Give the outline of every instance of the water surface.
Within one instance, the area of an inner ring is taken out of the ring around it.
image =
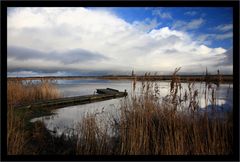
[[[75,129],[77,123],[81,122],[82,118],[88,114],[94,114],[100,122],[110,123],[107,119],[112,116],[116,118],[119,117],[121,104],[122,102],[126,101],[126,98],[122,97],[124,98],[119,98],[98,102],[81,105],[74,106],[70,106],[54,110],[53,111],[55,115],[49,116],[45,116],[37,118],[30,120],[33,122],[39,120],[43,121],[46,126],[46,128],[52,131],[56,131],[59,135],[63,133],[67,133],[70,131]],[[117,89],[121,91],[127,90],[128,94],[127,98],[131,98],[131,96],[136,95],[140,95],[143,90],[142,88],[144,83],[142,82],[137,82],[136,84],[135,91],[133,88],[133,84],[131,80],[110,80],[88,79],[82,79],[78,80],[59,80],[55,83],[64,97],[77,96],[93,94],[96,92],[96,89],[103,88],[112,88]],[[232,84],[220,84],[220,86],[213,85],[211,86],[215,86],[216,92],[216,99],[215,103],[217,108],[222,111],[222,110],[229,111],[232,107]],[[211,96],[211,89],[207,89],[208,93],[207,100],[205,98],[204,93],[206,89],[204,83],[197,82],[191,87],[198,90],[198,102],[200,108],[204,110],[209,107],[210,109],[212,105]],[[158,81],[154,82],[151,82],[153,88],[158,87],[159,92],[158,96],[160,101],[164,97],[170,93],[170,81]],[[181,83],[182,88],[181,91],[184,95],[184,91],[188,91],[188,83]]]

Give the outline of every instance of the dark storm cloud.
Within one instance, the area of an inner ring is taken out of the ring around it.
[[[97,53],[93,53],[89,51],[81,49],[73,49],[75,50],[70,50],[66,52],[62,53],[52,53],[50,54],[54,57],[62,57],[61,60],[62,63],[66,64],[70,64],[80,62],[92,61],[107,60],[108,58],[102,55]]]
[[[76,49],[70,50],[63,52],[51,52],[47,53],[32,49],[23,47],[10,46],[9,48],[8,46],[8,50],[7,54],[8,58],[13,58],[20,61],[23,60],[29,60],[33,59],[59,61],[64,64],[69,64],[81,62],[93,61],[97,61],[109,59],[107,57],[102,55],[98,53],[94,53],[83,49]]]
[[[44,68],[40,70],[41,69],[35,69],[21,68],[17,68],[19,69],[14,69],[8,70],[8,76],[45,76],[94,76],[109,75],[114,73],[117,74],[122,74],[122,71],[118,72],[119,71],[103,70],[92,70],[84,69],[80,70],[72,69],[65,69],[61,68],[55,69],[44,69]]]
[[[34,73],[42,74],[46,74],[46,75],[50,74],[59,73],[68,73],[70,74],[75,71],[79,72],[86,70],[91,69],[92,65],[95,66],[96,62],[109,59],[109,58],[101,54],[94,52],[89,51],[82,49],[74,49],[62,52],[56,52],[58,51],[50,52],[44,52],[28,48],[16,46],[8,46],[7,56],[8,62],[8,70],[9,74],[12,73],[18,73],[30,71]]]
[[[43,52],[28,48],[19,47],[13,46],[11,46],[7,48],[7,57],[10,58],[15,58],[17,60],[22,60],[37,59],[42,57],[46,54],[44,53]]]
[[[54,68],[38,67],[32,67],[34,68],[30,67],[18,68],[14,66],[13,66],[9,68],[8,67],[8,72],[10,73],[17,72],[28,71],[32,71],[38,73],[55,73],[60,71],[64,71],[69,72],[73,70],[70,70],[62,68]]]

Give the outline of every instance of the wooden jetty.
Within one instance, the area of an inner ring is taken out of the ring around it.
[[[46,100],[42,101],[35,102],[31,104],[18,106],[15,108],[28,108],[33,109],[31,108],[46,107],[58,108],[62,107],[76,105],[84,104],[94,102],[112,99],[115,98],[124,97],[128,95],[125,89],[125,92],[121,92],[115,89],[108,88],[104,89],[97,89],[97,94],[81,96],[70,97],[55,99]]]

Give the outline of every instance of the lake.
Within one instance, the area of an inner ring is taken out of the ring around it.
[[[39,121],[43,121],[47,129],[52,131],[56,131],[58,136],[63,133],[68,134],[76,127],[77,123],[81,122],[82,118],[88,114],[93,114],[96,116],[100,123],[111,123],[108,120],[109,117],[113,117],[118,118],[120,114],[121,103],[130,101],[132,96],[136,95],[137,96],[141,94],[143,82],[137,80],[135,90],[133,88],[133,82],[130,80],[112,80],[90,79],[80,79],[78,80],[57,80],[56,85],[59,89],[62,95],[65,97],[77,96],[93,94],[96,92],[96,89],[103,88],[113,88],[123,92],[126,89],[128,93],[128,97],[119,98],[98,102],[81,105],[71,106],[53,110],[54,115],[41,117],[32,119],[31,122]],[[215,103],[220,111],[228,111],[232,108],[233,88],[233,84],[220,84],[220,86],[212,85],[216,89],[215,93],[216,99]],[[198,103],[201,110],[205,111],[206,107],[211,107],[212,103],[210,94],[208,97],[207,102],[204,97],[205,83],[196,82],[192,88],[197,89],[198,91]],[[170,81],[155,81],[150,83],[159,88],[159,93],[158,95],[159,101],[162,101],[166,95],[170,93]],[[181,83],[182,88],[182,92],[188,91],[188,83]],[[211,94],[211,90],[207,93]],[[186,107],[188,104],[186,102]]]

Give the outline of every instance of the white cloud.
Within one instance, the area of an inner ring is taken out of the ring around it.
[[[195,11],[187,11],[189,12],[185,12],[184,15],[194,16],[198,13]]]
[[[145,22],[136,22],[132,24],[129,23],[110,12],[102,10],[92,10],[84,8],[20,8],[8,15],[8,50],[14,47],[18,47],[24,51],[26,48],[31,49],[34,56],[24,60],[18,58],[19,51],[12,54],[8,53],[8,70],[13,71],[19,69],[23,69],[32,71],[37,70],[56,72],[59,71],[70,71],[93,70],[130,71],[134,68],[137,71],[172,71],[177,67],[181,66],[183,71],[192,71],[191,67],[207,67],[213,70],[217,69],[216,64],[226,57],[221,54],[227,51],[222,48],[210,48],[193,38],[186,32],[177,30],[173,30],[168,27],[164,27],[159,29],[154,29],[159,23],[155,20],[145,20]],[[198,19],[185,24],[186,28],[191,29],[196,28],[203,23],[203,19]],[[28,57],[31,51],[27,50],[24,56]],[[205,69],[195,68],[196,72],[201,72]],[[138,30],[141,25],[144,30]],[[97,59],[98,57],[104,59]],[[148,30],[148,32],[142,32]]]
[[[212,34],[200,34],[202,35],[198,35],[196,38],[196,40],[199,40],[197,41],[202,42],[206,45],[211,45],[213,40],[213,39],[210,35]]]
[[[144,19],[144,21],[135,21],[133,22],[133,26],[142,31],[147,32],[159,26],[161,23],[159,23],[155,17],[155,19],[151,19],[148,18]]]
[[[194,19],[189,22],[179,20],[174,23],[173,25],[173,29],[189,30],[196,29],[200,27],[205,21],[204,19],[200,18],[198,19]]]
[[[220,40],[229,39],[233,37],[233,33],[231,32],[227,32],[229,33],[220,34],[216,34],[215,38],[218,40]]]
[[[199,35],[197,39],[201,42],[205,42],[207,44],[212,44],[210,43],[214,40],[219,40],[232,39],[233,35],[233,33],[231,32],[226,32],[228,33],[218,34],[203,34]]]
[[[228,31],[233,29],[233,24],[221,24],[223,25],[218,25],[215,29],[223,32]]]
[[[172,17],[170,13],[168,12],[164,12],[160,9],[156,9],[152,11],[152,15],[157,16],[163,19],[172,19]]]

